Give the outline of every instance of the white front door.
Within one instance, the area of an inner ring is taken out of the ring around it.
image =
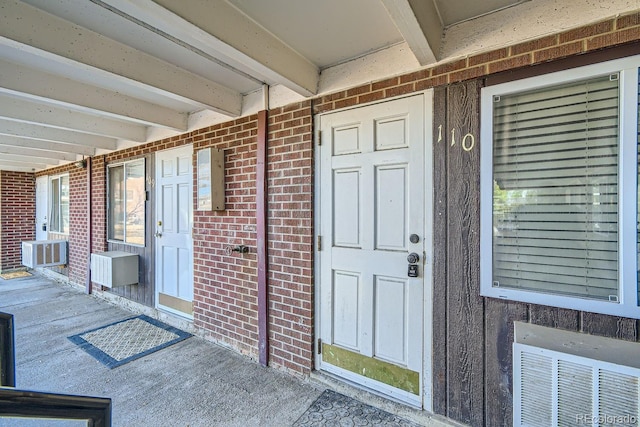
[[[47,240],[48,234],[47,230],[48,226],[48,222],[47,218],[48,212],[49,176],[36,177],[36,205],[35,238],[37,240]]]
[[[193,317],[193,253],[192,246],[193,204],[193,150],[191,145],[156,153],[156,198],[155,249],[156,307],[186,317]]]
[[[427,225],[431,223],[424,215],[431,212],[431,196],[425,194],[426,174],[431,174],[425,158],[426,128],[427,93],[414,96],[320,116],[320,202],[319,233],[321,237],[319,294],[321,339],[319,365],[321,369],[416,406],[423,407],[425,394],[430,396],[430,380],[423,374],[430,369],[425,363],[425,317],[426,286],[430,286],[431,270],[425,271],[425,254],[430,257],[431,242]],[[419,258],[414,264],[408,261],[409,254],[416,254]]]

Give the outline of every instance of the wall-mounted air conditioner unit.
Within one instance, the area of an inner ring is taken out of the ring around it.
[[[67,240],[42,240],[40,241],[26,241],[22,242],[22,264],[27,267],[32,268],[47,267],[67,264]]]
[[[91,278],[92,282],[109,288],[134,284],[138,284],[138,255],[121,251],[109,251],[107,252],[91,254]]]

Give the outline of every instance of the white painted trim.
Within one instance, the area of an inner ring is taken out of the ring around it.
[[[423,267],[424,288],[423,297],[423,319],[424,323],[423,340],[423,370],[422,374],[423,410],[433,412],[433,300],[433,257],[435,249],[433,242],[434,227],[433,216],[434,207],[433,158],[433,130],[434,117],[433,88],[424,92],[425,119],[424,123],[425,129],[424,172],[424,202],[425,206],[424,215],[425,222],[424,227],[423,247],[425,248]]]
[[[480,177],[481,188],[480,203],[480,263],[481,295],[491,297],[537,304],[640,319],[640,308],[637,301],[637,251],[635,239],[637,226],[636,221],[637,201],[636,197],[638,109],[638,71],[640,67],[640,56],[630,57],[500,84],[483,88],[481,92],[481,140],[485,142],[480,146],[481,154]],[[536,88],[541,88],[620,72],[620,138],[622,145],[620,149],[619,226],[619,283],[621,290],[619,303],[528,291],[492,287],[492,279],[493,177],[492,131],[493,127],[493,96],[510,94]]]

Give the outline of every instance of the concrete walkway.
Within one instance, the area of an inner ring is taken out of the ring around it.
[[[292,426],[332,382],[305,381],[259,365],[243,356],[195,336],[114,369],[109,369],[68,340],[69,336],[131,317],[135,314],[102,299],[84,294],[81,289],[40,276],[7,280],[0,279],[0,311],[14,314],[16,338],[16,384],[18,389],[112,398],[113,426]],[[368,404],[383,403],[384,409],[421,425],[444,426],[439,418],[394,404],[348,387],[337,391],[351,390]]]

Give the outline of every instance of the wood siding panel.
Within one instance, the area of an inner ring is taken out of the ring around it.
[[[573,331],[578,331],[580,323],[579,320],[579,312],[574,310],[536,305],[531,305],[529,311],[529,321],[533,324]]]
[[[512,346],[514,339],[514,321],[528,321],[529,312],[527,304],[486,298],[485,303],[485,362],[486,366],[485,379],[485,397],[486,419],[485,426],[497,426],[512,425],[513,395],[513,358]]]
[[[609,316],[600,314],[581,312],[582,326],[582,332],[590,334],[620,339],[628,341],[638,341],[637,324],[637,320],[633,319]]]
[[[433,219],[434,232],[433,271],[433,351],[432,355],[433,383],[433,412],[442,415],[447,415],[447,375],[448,371],[447,360],[447,277],[447,177],[446,173],[447,167],[446,161],[447,147],[443,141],[438,142],[439,128],[446,123],[447,100],[447,90],[444,86],[434,89],[434,117],[433,130],[434,140],[433,154],[434,158],[433,177],[434,206]]]
[[[483,317],[484,303],[479,294],[479,151],[476,147],[469,151],[463,150],[460,137],[468,133],[479,135],[479,80],[449,86],[447,99],[448,113],[446,129],[443,136],[446,142],[447,158],[447,294],[447,317],[449,325],[457,325],[448,329],[447,339],[448,369],[448,416],[471,425],[482,425],[484,421],[484,321]]]

